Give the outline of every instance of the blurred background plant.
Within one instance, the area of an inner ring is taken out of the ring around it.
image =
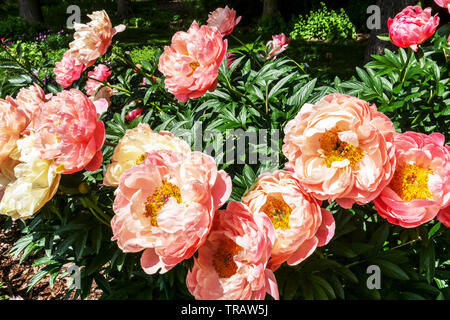
[[[293,39],[303,39],[308,40],[312,39],[336,41],[356,38],[356,28],[350,20],[344,9],[341,8],[339,12],[327,9],[326,5],[322,2],[320,2],[321,8],[315,11],[311,11],[307,16],[299,15],[297,19],[294,23],[294,27],[290,35]]]

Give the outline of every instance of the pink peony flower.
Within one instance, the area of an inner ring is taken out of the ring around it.
[[[143,111],[143,109],[137,109],[130,111],[125,117],[126,120],[130,122],[134,120],[136,118],[140,116]]]
[[[71,58],[69,51],[67,51],[64,55],[61,61],[55,63],[56,68],[53,70],[56,76],[56,82],[64,88],[70,87],[74,81],[78,80],[86,68],[86,66],[82,64],[77,63],[74,59]]]
[[[105,140],[105,129],[102,121],[97,120],[97,114],[95,106],[92,101],[79,90],[72,89],[67,91],[63,91],[59,93],[43,106],[36,116],[34,127],[37,132],[37,136],[35,146],[41,153],[42,158],[48,160],[54,159],[57,166],[57,173],[69,174],[85,169],[89,171],[95,171],[100,167],[103,157],[101,149]]]
[[[303,190],[298,181],[291,172],[279,170],[272,173],[265,173],[260,176],[255,187],[242,198],[242,202],[247,205],[252,213],[259,213],[267,215],[270,219],[275,229],[276,235],[276,240],[271,252],[270,268],[275,271],[285,260],[290,265],[297,265],[313,253],[316,247],[326,245],[334,235],[335,225],[334,219],[330,212],[320,207],[321,202],[310,196]]]
[[[10,97],[6,97],[6,99],[0,99],[0,165],[5,161],[16,146],[16,143],[20,136],[23,131],[27,127],[28,123],[28,119],[25,115],[24,110],[20,109],[15,101]]]
[[[201,27],[194,21],[187,32],[178,32],[173,36],[171,46],[166,46],[159,60],[159,70],[166,76],[165,83],[167,89],[170,93],[174,94],[176,99],[183,102],[193,98],[197,98],[205,94],[208,90],[211,91],[215,90],[217,83],[218,69],[225,56],[227,48],[227,41],[222,39],[220,32],[215,28],[203,25]]]
[[[395,134],[395,141],[397,165],[394,176],[390,183],[374,201],[375,207],[379,214],[391,223],[408,228],[416,227],[435,218],[439,211],[450,203],[450,150],[448,146],[444,146],[445,138],[442,134],[434,133],[429,135],[413,132],[407,132],[403,134]]]
[[[450,14],[450,0],[434,0],[437,5],[443,8],[447,8],[449,11]]]
[[[215,211],[227,201],[231,193],[231,178],[223,171],[218,171],[213,158],[198,152],[184,154],[173,151],[165,151],[159,150],[143,155],[136,163],[142,163],[132,167],[123,173],[120,178],[113,207],[115,214],[111,222],[113,234],[112,240],[117,240],[118,247],[125,252],[138,252],[144,250],[141,259],[141,265],[146,273],[153,274],[159,271],[165,273],[180,262],[191,257],[204,242],[211,228]]]
[[[332,94],[323,98],[314,105],[304,105],[297,116],[287,124],[284,130],[285,136],[282,151],[288,159],[287,168],[294,171],[302,186],[317,199],[331,201],[336,200],[343,208],[350,208],[354,203],[365,204],[376,198],[384,187],[389,183],[394,173],[396,161],[394,154],[394,134],[395,130],[392,122],[383,114],[378,112],[375,105],[370,106],[368,102],[344,94]]]
[[[222,35],[222,36],[226,36],[232,33],[234,27],[241,21],[241,15],[236,19],[236,11],[227,6],[224,8],[218,8],[212,12],[208,16],[207,25],[211,27],[217,27]]]
[[[286,50],[291,40],[290,38],[286,40],[286,37],[284,33],[281,34],[272,36],[272,40],[267,42],[266,46],[267,48],[271,45],[271,49],[267,57],[267,59],[269,59],[273,56],[272,60],[276,59],[277,55]]]
[[[218,300],[264,300],[266,293],[279,300],[277,283],[272,270],[266,269],[275,235],[274,229],[268,217],[263,214],[252,214],[244,204],[237,202],[230,202],[225,210],[220,210],[216,213],[212,230],[203,246],[199,249],[198,258],[194,258],[194,265],[192,270],[188,272],[186,283],[191,294],[197,299]]]
[[[418,46],[424,42],[434,34],[439,23],[439,18],[437,15],[431,16],[432,8],[427,8],[424,10],[419,6],[408,6],[401,12],[396,15],[394,19],[390,18],[388,20],[388,25],[390,37],[393,43],[397,46],[402,48],[406,48],[410,47],[415,53],[418,49]]]
[[[107,66],[103,64],[100,64],[95,67],[93,71],[88,72],[88,76],[90,79],[86,83],[85,89],[88,96],[94,96],[97,91],[97,89],[103,84],[100,82],[106,81],[111,74],[113,72]],[[92,79],[96,79],[97,80],[92,80]]]
[[[75,28],[74,39],[69,45],[70,47],[69,52],[71,57],[76,60],[79,64],[83,64],[89,67],[95,63],[96,59],[105,54],[112,42],[113,36],[118,33],[124,31],[126,27],[124,25],[120,25],[113,28],[110,20],[106,12],[103,10],[94,12],[88,16],[91,20],[88,24],[83,24],[75,23],[74,28]]]

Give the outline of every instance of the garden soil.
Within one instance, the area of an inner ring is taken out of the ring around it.
[[[60,300],[64,299],[67,287],[65,279],[59,279],[55,280],[53,288],[50,287],[49,280],[49,275],[39,282],[27,293],[28,282],[41,267],[33,267],[33,263],[40,255],[28,257],[19,265],[19,258],[13,259],[9,252],[12,246],[21,236],[17,226],[14,224],[8,231],[0,230],[0,299],[5,296],[14,297],[19,297],[25,300]],[[94,283],[89,298],[91,300],[96,300],[101,297],[102,292]]]

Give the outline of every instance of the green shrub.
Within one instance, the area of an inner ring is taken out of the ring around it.
[[[299,15],[298,20],[294,24],[293,30],[290,34],[291,38],[296,39],[304,39],[337,40],[356,39],[356,29],[354,25],[350,20],[348,16],[342,8],[339,12],[332,10],[328,10],[325,4],[321,2],[321,8],[316,11],[311,11],[308,16]]]
[[[43,30],[44,26],[42,23],[35,22],[31,23],[24,20],[19,17],[13,16],[8,16],[0,20],[0,34],[1,36],[10,40],[16,40],[20,38],[32,38],[39,30]]]
[[[156,54],[160,53],[156,47],[150,46],[142,46],[144,47],[139,47],[131,50],[130,55],[133,61],[133,62],[138,63],[144,60],[152,60],[155,55]]]

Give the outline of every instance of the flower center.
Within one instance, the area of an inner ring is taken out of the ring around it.
[[[284,200],[276,198],[269,196],[265,204],[261,210],[269,217],[273,224],[274,228],[289,229],[289,217],[291,213],[292,209],[288,206]]]
[[[363,158],[364,154],[363,150],[359,147],[354,146],[341,140],[340,139],[337,132],[333,131],[328,131],[320,138],[320,147],[324,150],[326,158],[324,159],[327,166],[329,169],[334,161],[341,161],[346,159],[350,162],[350,166],[354,169],[358,169],[358,162]]]
[[[188,77],[193,75],[193,74],[198,67],[200,66],[199,62],[195,61],[193,62],[192,62],[188,65],[191,67],[192,71],[191,73],[187,75]]]
[[[146,155],[144,154],[142,154],[136,159],[135,164],[138,165],[142,164],[145,160],[146,159]]]
[[[234,256],[238,254],[243,248],[239,246],[232,240],[227,238],[227,239],[222,241],[219,245],[213,257],[213,265],[220,278],[228,278],[235,274],[238,268],[234,260]]]
[[[147,198],[145,205],[145,211],[144,215],[151,218],[151,225],[157,227],[158,227],[157,218],[157,213],[161,211],[164,205],[168,202],[171,197],[176,199],[177,203],[181,203],[182,199],[181,194],[179,188],[175,185],[165,180],[164,179],[162,184],[152,195]]]
[[[429,174],[433,174],[432,170],[420,167],[415,164],[407,164],[398,166],[394,174],[394,176],[391,182],[391,187],[399,196],[402,200],[409,201],[417,199],[430,199],[432,196],[432,194],[428,187],[428,180]]]

